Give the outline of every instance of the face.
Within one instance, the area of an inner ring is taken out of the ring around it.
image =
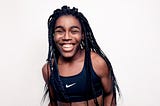
[[[76,56],[76,55],[80,49],[80,45],[81,41],[83,38],[83,36],[81,26],[79,20],[77,19],[73,16],[69,15],[64,15],[66,16],[62,16],[57,19],[54,30],[54,40],[58,49],[59,49],[59,51],[64,58],[71,58],[75,56]]]

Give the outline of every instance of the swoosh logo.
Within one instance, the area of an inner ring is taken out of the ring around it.
[[[68,85],[66,83],[66,88],[68,88],[76,84],[77,83],[73,83]]]

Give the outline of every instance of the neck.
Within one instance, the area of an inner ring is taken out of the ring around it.
[[[61,56],[60,55],[58,64],[63,64],[66,63],[64,64],[68,63],[70,64],[71,63],[80,61],[84,60],[85,56],[85,50],[80,50],[82,49],[78,50],[75,56],[68,58],[66,58]]]

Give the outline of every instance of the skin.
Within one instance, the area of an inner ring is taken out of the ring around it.
[[[73,76],[81,72],[83,67],[85,55],[85,51],[84,49],[80,49],[80,41],[84,39],[84,35],[83,35],[81,26],[78,20],[74,17],[70,15],[66,15],[68,16],[61,16],[56,22],[55,29],[54,27],[55,32],[54,36],[54,40],[56,43],[56,45],[61,54],[58,60],[58,62],[59,74],[62,76]],[[106,93],[110,92],[111,90],[111,80],[108,72],[108,68],[106,62],[97,54],[93,52],[91,52],[91,59],[94,70],[97,75],[101,78],[101,82]],[[47,63],[43,66],[42,71],[42,72],[45,82],[48,83],[48,79],[50,75],[50,71],[48,63]],[[112,96],[112,92],[111,91],[110,95],[105,97],[104,100],[104,106],[115,106],[115,104],[110,105],[111,103]],[[83,101],[79,102],[71,102],[72,106],[87,106],[87,102],[86,101]],[[58,106],[70,106],[70,104],[57,101]],[[90,100],[88,100],[88,105],[91,106],[95,106],[94,100],[92,99]],[[101,106],[102,104],[102,95],[98,97],[97,98],[98,102],[100,105]],[[54,93],[51,86],[49,89],[51,92],[51,96],[55,97],[54,96]],[[49,105],[47,106],[56,106],[55,103],[49,103]]]

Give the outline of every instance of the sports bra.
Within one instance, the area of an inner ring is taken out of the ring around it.
[[[94,71],[91,65],[91,72],[93,84],[95,91],[94,89],[95,95],[94,95],[92,91],[92,87],[90,82],[89,79],[90,73],[86,71],[85,64],[84,65],[82,71],[80,73],[73,76],[69,76],[65,77],[63,76],[59,76],[60,79],[62,83],[65,93],[65,94],[68,98],[70,103],[71,102],[75,102],[86,101],[92,99],[94,99],[94,96],[98,97],[98,96],[102,95],[103,89],[102,90],[102,85],[100,79]],[[55,95],[57,100],[62,102],[66,102],[62,96],[58,95],[61,91],[55,90],[58,89],[57,86],[56,87],[54,83],[55,92],[57,94]],[[53,86],[54,81],[53,80],[53,74],[54,74],[52,71],[51,76],[51,85]]]

